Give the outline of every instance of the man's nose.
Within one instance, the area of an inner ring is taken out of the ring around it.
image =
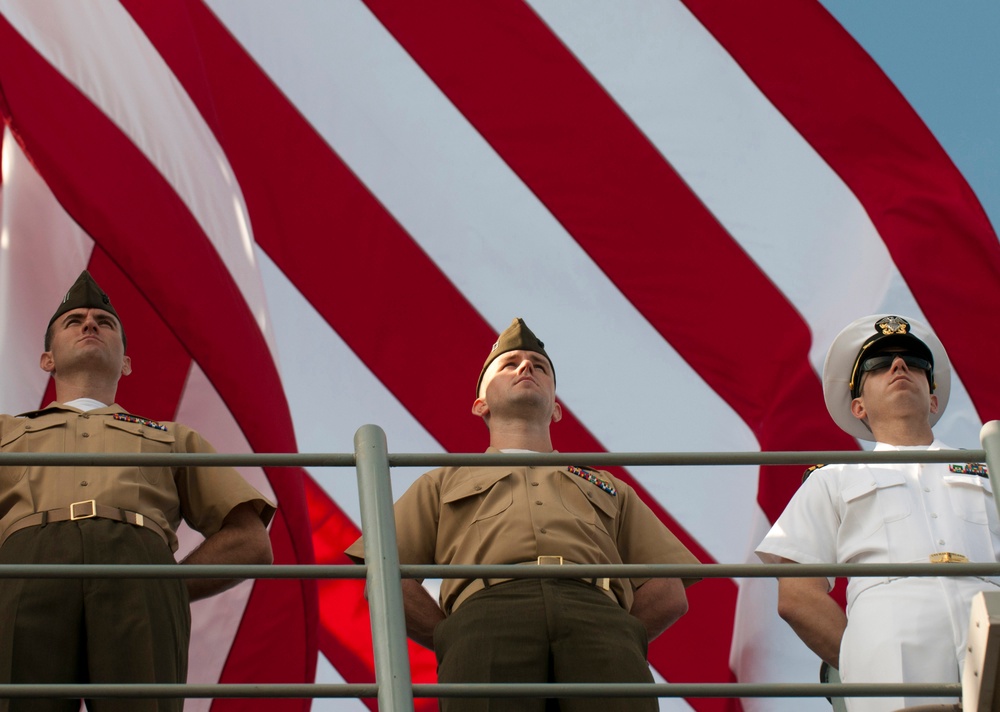
[[[892,365],[893,370],[899,369],[906,370],[910,370],[904,359],[902,355],[897,355],[893,358]]]
[[[533,372],[533,364],[530,359],[525,359],[518,365],[518,372]]]

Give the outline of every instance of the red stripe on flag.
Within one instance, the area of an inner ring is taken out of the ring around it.
[[[321,647],[329,660],[345,679],[355,682],[372,682],[376,679],[371,665],[372,651],[370,612],[364,594],[364,579],[329,579],[320,582],[320,597],[324,604],[321,608]],[[317,543],[316,560],[319,565],[353,564],[343,552],[361,533],[314,480],[308,479],[306,488],[311,520]],[[436,683],[436,658],[426,650],[408,640],[412,683]],[[425,712],[432,712],[437,709],[437,701],[432,699],[417,699],[414,707]],[[378,709],[374,700],[364,700],[371,709]]]
[[[1000,244],[990,222],[967,182],[910,105],[873,60],[818,2],[787,0],[751,5],[724,5],[706,0],[683,0],[690,10],[727,49],[759,88],[846,183],[865,208],[921,308],[945,346],[982,420],[1000,415],[1000,392],[992,387],[994,363],[981,355],[1000,352],[1000,333],[995,329],[976,329],[974,339],[969,339],[968,325],[993,323],[1000,306]]]
[[[30,159],[68,213],[102,246],[202,367],[237,418],[252,446],[263,451],[295,451],[291,422],[279,380],[262,335],[226,269],[191,214],[162,177],[128,139],[29,46],[4,18],[0,18],[0,68],[17,67],[17,71],[4,71],[0,79],[9,113],[9,122]],[[315,668],[315,587],[310,581],[267,588],[269,616],[284,619],[280,637],[273,640],[273,657],[266,670],[285,679],[312,680]],[[290,531],[295,563],[311,561],[311,542],[305,524],[305,504],[300,472],[285,470],[270,478]],[[268,421],[256,417],[261,402],[268,404]],[[278,548],[275,553],[285,556],[292,552]],[[288,634],[296,627],[301,635]]]

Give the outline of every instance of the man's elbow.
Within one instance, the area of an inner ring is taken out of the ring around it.
[[[255,531],[249,542],[248,551],[251,561],[248,563],[263,565],[272,565],[274,560],[273,552],[268,532],[265,528],[261,527],[260,531]]]
[[[777,607],[777,612],[780,618],[787,623],[791,623],[795,618],[796,606],[794,605],[787,599],[779,596]]]
[[[666,628],[674,623],[689,611],[689,604],[687,598],[683,591],[679,595],[672,597],[668,607],[667,613],[665,617],[668,620]]]
[[[689,603],[686,595],[682,594],[679,600],[675,602],[674,610],[676,614],[674,619],[675,621],[687,613],[689,609]]]
[[[259,563],[263,565],[271,565],[274,561],[273,551],[270,542],[269,537],[266,537],[263,546],[260,547],[259,554]]]

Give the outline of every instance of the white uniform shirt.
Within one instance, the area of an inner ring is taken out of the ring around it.
[[[965,464],[957,457],[955,464],[850,464],[828,465],[813,472],[796,493],[755,552],[764,562],[773,563],[780,557],[807,564],[838,563],[927,563],[932,553],[949,552],[965,555],[972,562],[992,562],[1000,560],[1000,522],[988,477],[961,472]],[[849,606],[860,592],[887,579],[864,577],[850,579],[847,592]],[[874,450],[949,449],[936,439],[931,445],[912,449],[878,443]]]

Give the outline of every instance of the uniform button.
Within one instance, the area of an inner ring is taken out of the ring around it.
[[[85,419],[89,419],[89,413],[83,413],[82,412],[81,417]]]
[[[89,485],[89,482],[87,481],[81,481],[80,484],[81,486],[85,487]]]
[[[480,491],[482,490],[482,486],[478,485],[474,486],[474,488],[475,491]]]
[[[929,487],[924,487],[922,491],[929,492],[931,491]]]
[[[934,519],[938,518],[938,515],[935,513],[931,513],[930,516],[933,520]]]
[[[539,530],[541,534],[546,534],[547,532],[548,531],[544,528],[543,528]]]
[[[90,436],[90,434],[85,432],[85,433],[82,434],[83,439],[84,438],[89,438]]]
[[[938,545],[942,545],[941,546],[945,545],[945,541],[942,539],[943,540],[938,540]]]
[[[531,486],[536,487],[540,486],[539,485],[539,483],[537,482],[530,482]]]
[[[542,505],[542,501],[536,501],[535,504],[538,505]]]

